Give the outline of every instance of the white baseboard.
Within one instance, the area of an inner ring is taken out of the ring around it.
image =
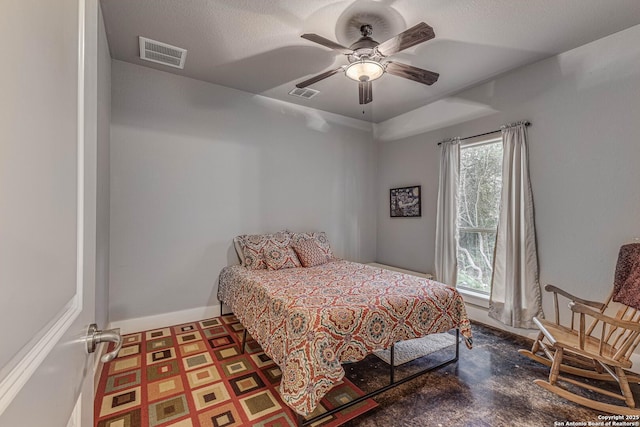
[[[472,304],[466,303],[465,305],[469,319],[489,326],[531,339],[535,339],[537,336],[539,331],[536,329],[525,329],[509,327],[488,316],[488,309]]]
[[[115,321],[109,323],[108,329],[119,328],[122,335],[166,327],[210,318],[220,316],[220,305],[216,304],[215,306],[207,306],[149,316],[131,319]]]
[[[367,265],[388,270],[394,271],[402,273],[416,276],[432,280],[433,279],[433,275],[429,273],[419,272],[388,265],[374,262],[370,262],[372,263],[367,263]]]

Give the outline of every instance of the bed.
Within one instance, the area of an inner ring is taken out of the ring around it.
[[[261,345],[265,353],[280,367],[282,374],[280,392],[284,402],[300,415],[309,415],[321,399],[346,374],[341,363],[358,361],[374,351],[392,347],[395,342],[457,329],[471,349],[472,335],[463,300],[455,289],[434,281],[357,263],[327,257],[327,262],[313,266],[276,269],[250,269],[242,265],[225,267],[220,273],[218,299],[228,305],[253,338]]]

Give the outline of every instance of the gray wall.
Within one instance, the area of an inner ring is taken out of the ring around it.
[[[379,142],[378,221],[377,261],[423,271],[433,271],[434,261],[435,210],[438,181],[439,153],[437,142],[446,137],[473,135],[499,128],[501,124],[528,118],[533,124],[529,129],[530,169],[534,196],[541,284],[554,283],[573,293],[595,299],[604,299],[610,290],[619,247],[640,234],[640,89],[640,25],[608,37],[507,74],[441,102],[449,110],[450,116],[439,115],[440,127],[429,113],[429,108],[420,109],[376,126],[375,133]],[[421,183],[423,190],[423,217],[419,219],[390,219],[388,211],[388,189],[394,187]],[[545,296],[544,307],[548,316],[552,314],[551,300]]]
[[[326,231],[337,255],[351,260],[374,261],[376,245],[376,211],[375,206],[376,144],[372,142],[371,124],[280,102],[223,87],[113,60],[112,67],[110,276],[109,300],[110,321],[117,321],[217,304],[217,277],[222,267],[237,262],[231,239],[237,234],[276,231],[281,229]]]
[[[109,298],[109,217],[110,211],[109,207],[110,189],[110,133],[111,111],[111,59],[101,10],[98,6],[98,64],[97,147],[97,180],[96,201],[97,205],[96,220],[96,288],[95,296],[96,314],[96,322],[100,328],[106,327],[109,320],[108,314]]]

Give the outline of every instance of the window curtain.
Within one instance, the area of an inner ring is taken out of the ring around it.
[[[436,280],[449,285],[455,287],[457,278],[457,239],[458,191],[460,160],[460,138],[445,141],[440,144],[441,150],[438,193],[437,205],[436,228],[435,257],[435,274]]]
[[[502,126],[503,150],[502,185],[500,210],[497,231],[489,312],[489,316],[509,326],[530,329],[536,328],[532,321],[534,316],[543,317],[538,272],[538,266],[534,220],[534,208],[528,168],[527,139],[525,122]]]

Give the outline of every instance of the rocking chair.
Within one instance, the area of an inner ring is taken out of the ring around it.
[[[545,290],[553,293],[555,313],[555,322],[533,318],[540,331],[530,351],[522,349],[518,353],[551,367],[548,381],[537,379],[534,383],[562,397],[579,404],[600,411],[623,415],[640,415],[640,411],[637,407],[628,382],[640,382],[640,376],[626,372],[632,365],[630,358],[640,341],[640,244],[629,244],[621,247],[617,265],[613,290],[605,303],[590,301],[576,297],[552,285],[546,285]],[[624,401],[625,406],[598,401],[574,393],[560,386],[559,382],[571,384],[599,394]],[[571,313],[570,326],[561,325],[558,307],[558,295],[568,300]],[[620,393],[610,391],[579,380],[579,377],[590,379],[618,382]],[[616,314],[612,317],[605,312],[615,310],[614,305],[619,307]],[[564,373],[574,376],[572,378],[559,374]]]

